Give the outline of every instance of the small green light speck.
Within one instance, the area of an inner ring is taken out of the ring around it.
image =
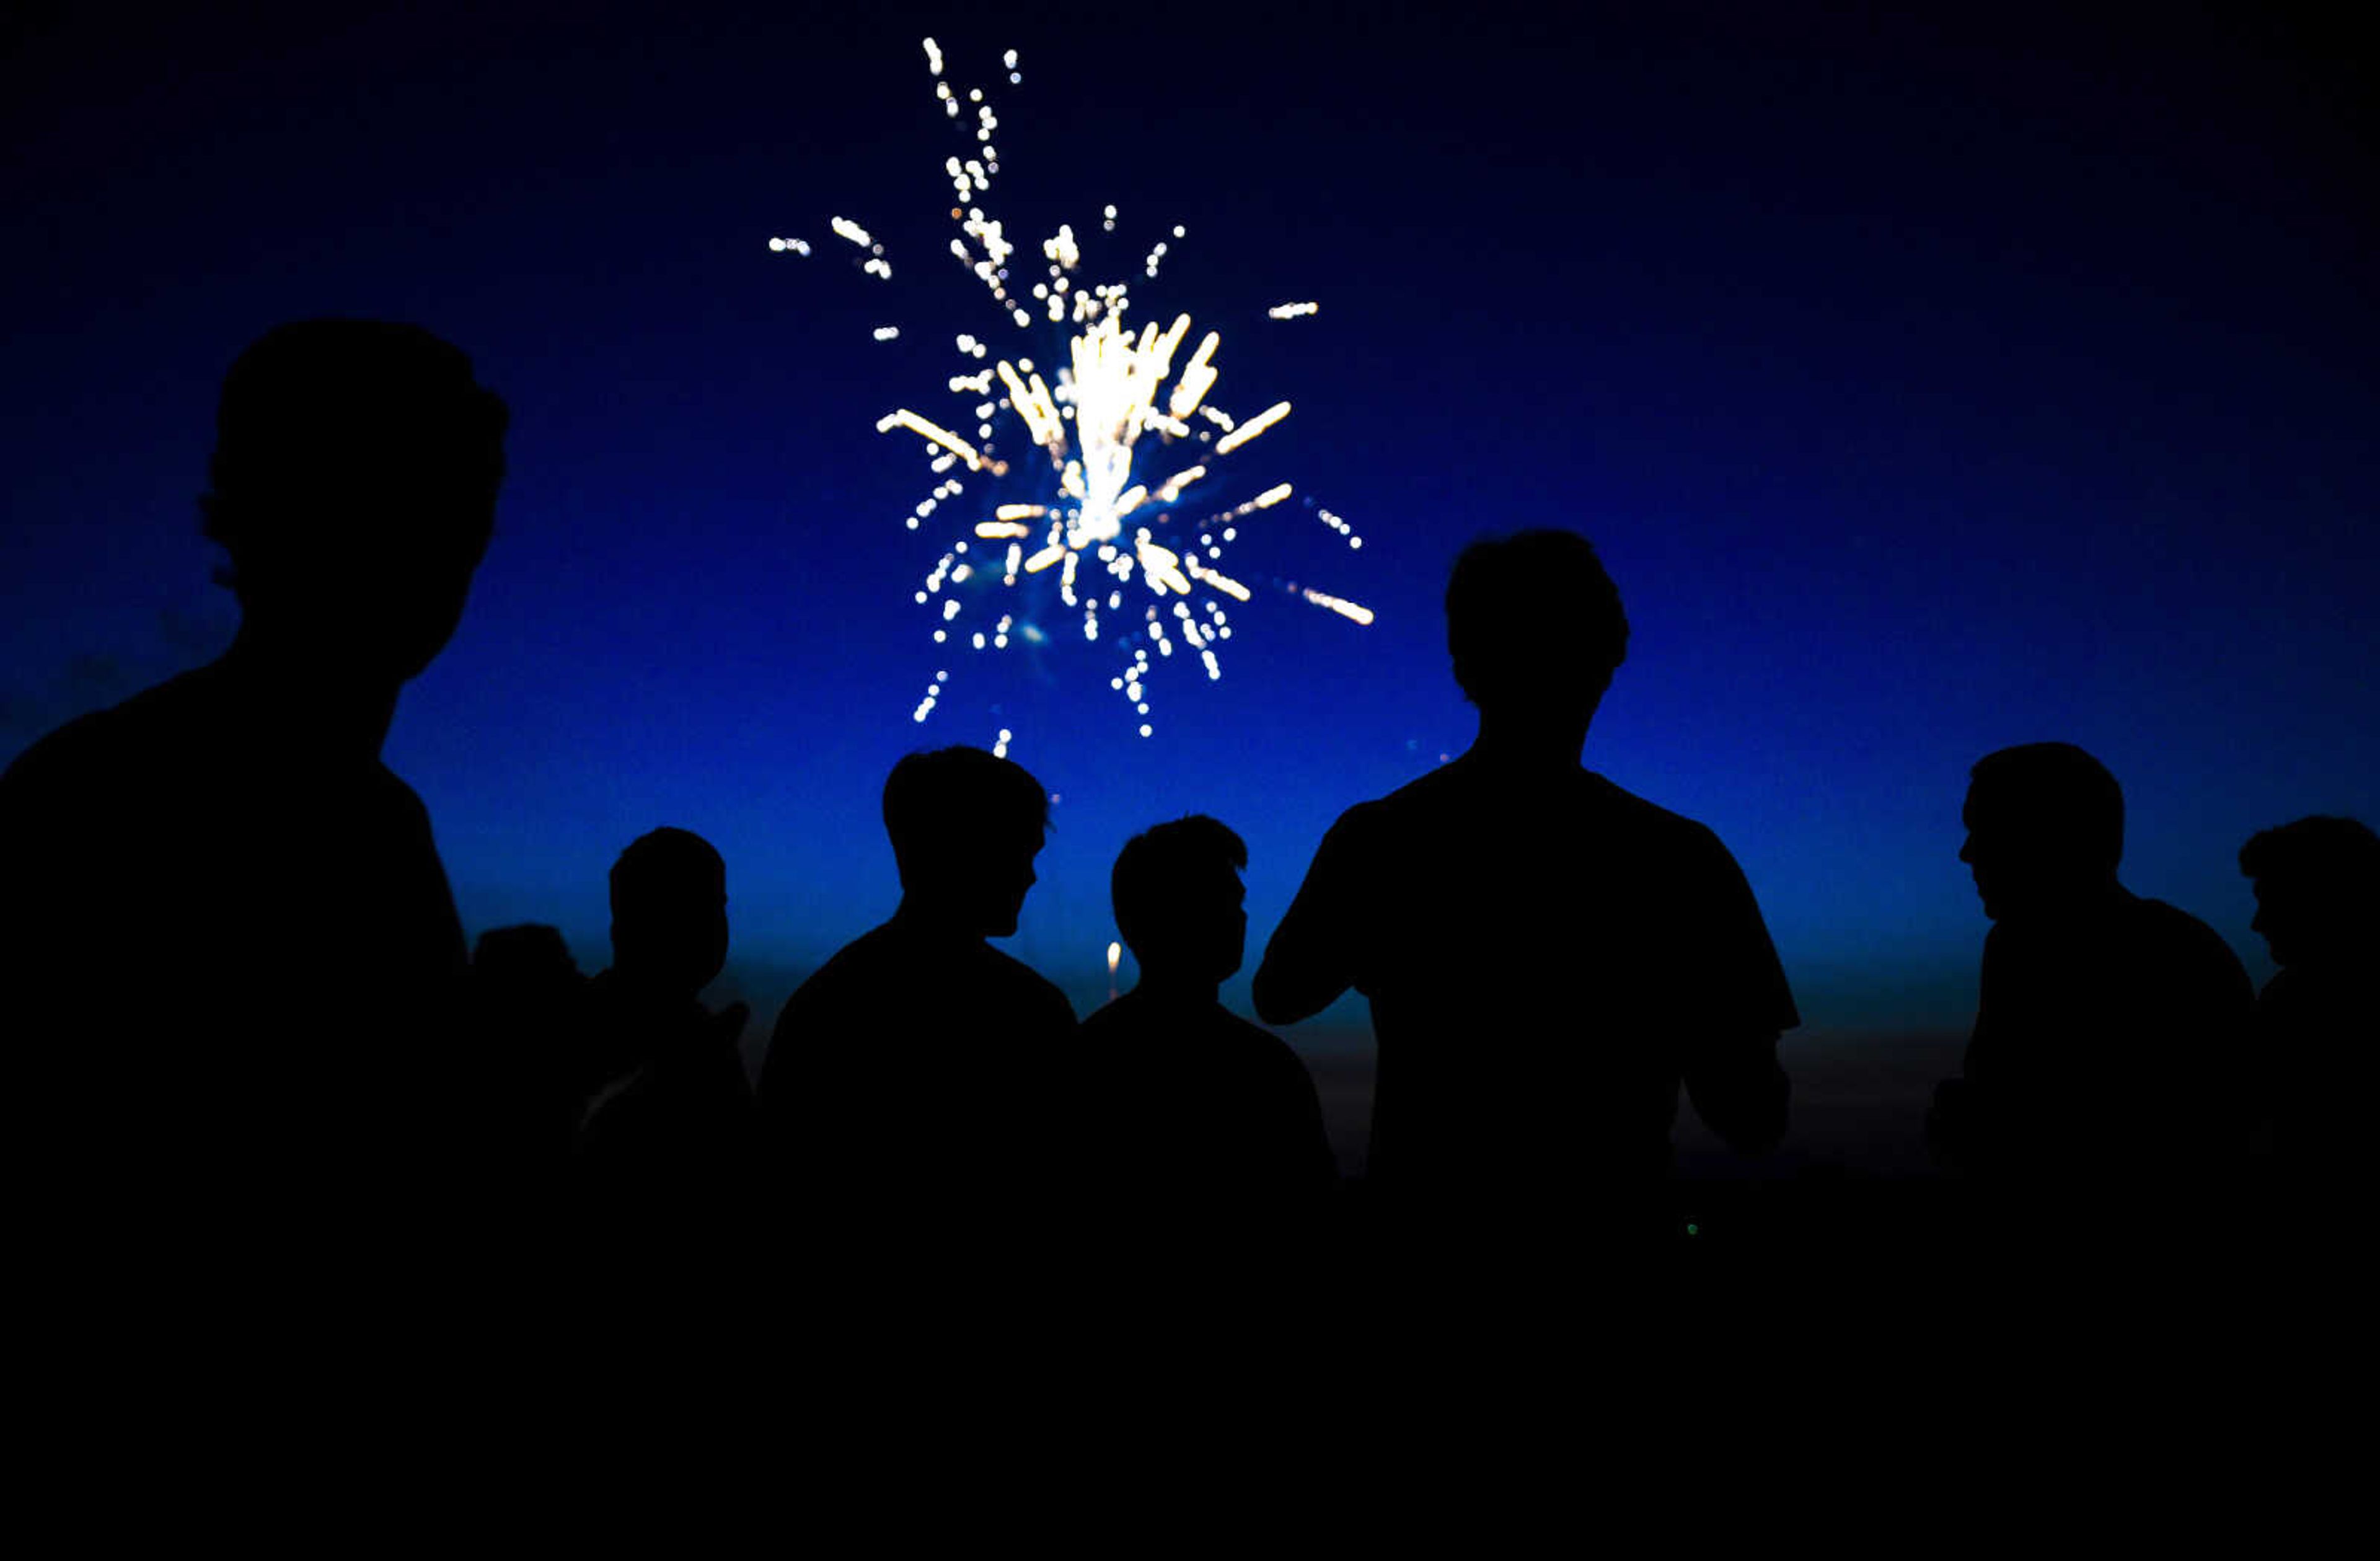
[[[1692,1223],[1688,1223],[1685,1227],[1686,1234],[1690,1236],[1695,1236],[1699,1234],[1699,1225]]]

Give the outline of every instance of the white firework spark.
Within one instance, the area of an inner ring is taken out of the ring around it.
[[[1053,385],[1028,355],[1003,356],[971,333],[953,339],[965,370],[946,381],[961,409],[945,420],[973,427],[973,436],[903,406],[879,419],[877,430],[920,438],[936,483],[904,520],[912,531],[968,491],[955,469],[998,480],[1012,475],[1012,463],[998,454],[1002,428],[1013,427],[1040,457],[1018,457],[1014,474],[1033,494],[974,513],[912,594],[933,616],[932,641],[995,651],[1041,635],[1006,609],[989,628],[961,628],[969,603],[956,589],[972,580],[998,580],[992,604],[1054,569],[1058,600],[1079,617],[1086,640],[1100,640],[1104,612],[1129,660],[1110,685],[1134,707],[1141,737],[1152,735],[1147,683],[1156,663],[1184,645],[1213,680],[1222,676],[1217,647],[1232,634],[1224,600],[1249,603],[1252,590],[1220,566],[1243,520],[1293,496],[1288,481],[1186,526],[1177,509],[1192,486],[1214,493],[1230,476],[1218,466],[1282,423],[1293,408],[1281,400],[1242,421],[1208,400],[1219,381],[1220,332],[1208,330],[1176,367],[1193,323],[1185,313],[1165,325],[1126,323],[1135,301],[1124,281],[1082,286],[1082,245],[1067,224],[1039,244],[1043,274],[1026,288],[1010,282],[1017,246],[982,203],[999,175],[998,116],[980,89],[954,89],[936,42],[923,41],[935,96],[950,119],[973,116],[974,154],[945,159],[957,231],[948,250],[981,284],[1010,330],[1054,325],[1068,334]],[[836,215],[830,230],[863,253],[862,271],[881,281],[892,274],[881,243],[856,221]],[[1285,592],[1366,626],[1369,609],[1315,589],[1292,586]],[[931,714],[950,678],[939,670],[913,714],[920,724]],[[1315,513],[1354,550],[1363,543],[1349,523],[1324,508]],[[1143,282],[1155,280],[1171,245],[1159,240],[1142,261]],[[1318,303],[1279,304],[1266,311],[1275,321],[1314,315]],[[808,241],[771,238],[771,250],[809,256]],[[1014,49],[1002,56],[1010,84],[1022,82]],[[1117,207],[1103,207],[1101,231],[1116,230]],[[897,325],[875,327],[877,341],[899,339]],[[1004,752],[1014,735],[1002,728],[998,749]]]

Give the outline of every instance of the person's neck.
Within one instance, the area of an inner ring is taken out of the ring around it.
[[[990,936],[978,919],[959,909],[933,897],[905,891],[892,921],[905,930],[939,940],[979,942]]]
[[[1141,978],[1133,990],[1134,995],[1170,1008],[1185,1010],[1211,1006],[1219,1002],[1220,982],[1179,972],[1144,967]]]
[[[312,748],[337,751],[354,757],[377,761],[392,721],[402,684],[384,684],[332,670],[305,645],[285,641],[270,629],[246,621],[232,644],[214,665],[215,670],[262,718]]]
[[[2057,927],[2090,922],[2136,898],[2112,873],[2103,881],[2093,881],[2044,897],[2038,905],[2017,918],[2021,923]]]
[[[1563,774],[1578,769],[1591,714],[1573,719],[1524,717],[1482,710],[1478,735],[1464,757],[1500,770],[1547,774]]]
[[[655,980],[632,966],[625,968],[615,962],[609,972],[613,988],[620,997],[640,1007],[650,1009],[682,1008],[695,1005],[698,999],[698,991],[689,992],[681,984]]]

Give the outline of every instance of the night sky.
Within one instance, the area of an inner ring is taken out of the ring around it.
[[[463,347],[515,413],[497,531],[458,637],[404,698],[385,754],[428,804],[467,927],[554,921],[589,970],[606,964],[604,872],[623,844],[661,823],[702,832],[729,862],[735,989],[772,1001],[897,898],[878,790],[903,751],[996,736],[1062,799],[1014,951],[1092,1006],[1104,993],[1108,865],[1130,832],[1190,811],[1214,812],[1247,836],[1251,967],[1330,821],[1465,747],[1474,721],[1448,675],[1439,592],[1463,542],[1529,523],[1575,526],[1600,547],[1633,622],[1633,649],[1587,742],[1591,767],[1718,830],[1755,884],[1813,1034],[1963,1030],[1985,922],[1957,850],[1967,767],[1992,748],[2056,738],[2090,748],[2127,788],[2127,884],[2206,918],[2263,981],[2271,972],[2234,854],[2249,833],[2315,811],[2380,818],[2380,721],[2370,83],[2350,41],[2265,6],[2168,15],[2155,30],[1997,9],[1953,19],[1663,6],[1663,18],[1263,10],[771,8],[767,20],[680,6],[224,8],[207,22],[109,7],[35,15],[0,74],[0,290],[10,314],[0,407],[0,762],[53,726],[214,653],[236,620],[195,517],[222,372],[276,321],[331,312],[418,321]],[[894,406],[946,412],[955,331],[1054,360],[1043,326],[1020,343],[947,251],[950,152],[918,39],[998,104],[1003,176],[989,204],[1029,250],[1062,219],[1086,237],[1086,279],[1133,278],[1139,315],[1222,331],[1217,401],[1243,414],[1288,398],[1295,414],[1244,454],[1226,503],[1289,480],[1301,498],[1247,522],[1228,565],[1255,586],[1212,685],[1178,653],[1151,686],[1151,738],[1108,682],[1120,660],[1059,615],[1038,657],[934,646],[912,591],[967,511],[901,527],[931,479],[912,438],[873,432]],[[833,213],[867,223],[896,269],[884,284],[827,232]],[[1270,591],[1313,583],[1376,609],[1366,629]],[[1307,497],[1354,523],[1360,553],[1316,522]],[[937,669],[952,682],[925,726],[910,715]],[[1318,316],[1269,322],[1266,306],[1304,299]]]

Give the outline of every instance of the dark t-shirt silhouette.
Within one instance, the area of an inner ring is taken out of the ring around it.
[[[459,1042],[465,942],[422,805],[366,743],[342,745],[217,663],[58,729],[18,758],[0,781],[0,846],[9,988],[18,1005],[20,1113],[43,1170],[36,1200],[48,1213],[91,1219],[86,1235],[142,1251],[151,1238],[185,1241],[216,1258],[246,1240],[323,1246],[384,1235],[383,1218],[440,1219],[432,1193],[458,1189],[482,1146]]]
[[[1256,977],[1259,1014],[1309,1010],[1348,985],[1370,997],[1378,1055],[1368,1183],[1384,1196],[1509,1205],[1563,1193],[1643,1188],[1665,1176],[1682,1079],[1702,1116],[1725,1135],[1761,1147],[1783,1128],[1784,1081],[1774,1062],[1773,1035],[1800,1020],[1750,886],[1715,834],[1577,765],[1518,774],[1491,767],[1473,753],[1342,816],[1327,835]]]
[[[1078,1171],[1065,1143],[1071,1121],[1062,1095],[1073,1077],[1075,1017],[1057,987],[987,943],[898,915],[843,948],[795,992],[779,1017],[760,1078],[759,1100],[769,1148],[802,1220],[834,1226],[839,1235],[895,1238],[913,1222],[969,1227],[990,1236],[1016,1222],[1043,1221],[1062,1177]]]
[[[1209,1227],[1217,1235],[1289,1225],[1313,1216],[1336,1186],[1337,1173],[1312,1079],[1294,1052],[1280,1039],[1213,1002],[1188,1007],[1165,1002],[1143,986],[1099,1008],[1082,1024],[1083,1068],[1096,1109],[1114,1144],[1106,1158],[1118,1185],[1123,1216],[1166,1227]]]
[[[2252,985],[2237,957],[2211,928],[2173,906],[2115,888],[2096,904],[2052,921],[2000,921],[1985,939],[1977,1018],[1955,1108],[1937,1125],[1957,1158],[1979,1175],[2010,1184],[2068,1189],[2079,1179],[2121,1178],[2148,1184],[2219,1161],[2243,1132],[2252,1095],[2247,1044],[2254,998]]]

